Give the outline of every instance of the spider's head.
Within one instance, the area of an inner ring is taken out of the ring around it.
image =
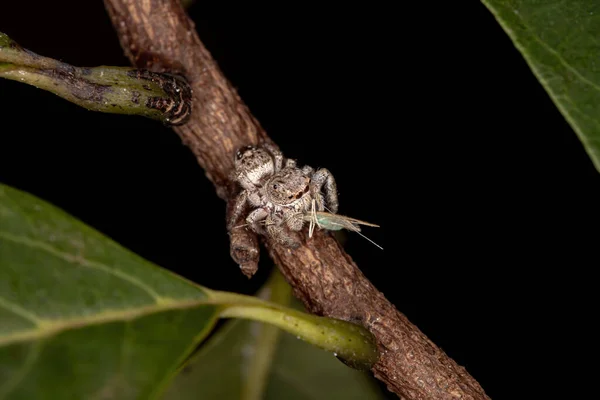
[[[259,185],[265,176],[271,176],[274,172],[274,162],[272,156],[264,149],[252,146],[246,146],[239,149],[235,157],[235,165],[236,171],[240,172],[244,175],[255,185]]]
[[[309,188],[310,178],[302,174],[301,170],[294,168],[290,169],[286,168],[279,173],[273,176],[266,184],[266,191],[269,198],[272,202],[281,205],[289,205],[299,200],[306,195],[310,195]]]

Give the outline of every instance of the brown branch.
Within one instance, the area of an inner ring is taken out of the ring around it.
[[[326,232],[316,232],[311,240],[305,241],[306,235],[299,236],[303,246],[293,251],[268,239],[264,239],[270,254],[294,289],[294,294],[303,301],[308,310],[316,314],[361,323],[375,335],[382,356],[373,368],[374,375],[387,384],[389,390],[407,399],[488,399],[478,383],[413,325],[370,283],[334,238]],[[231,86],[197,36],[194,26],[177,0],[105,0],[105,4],[126,54],[135,66],[159,72],[170,71],[184,73],[194,89],[192,114],[188,123],[174,129],[195,155],[222,199],[230,201],[236,190],[228,178],[233,166],[233,155],[238,147],[270,140]],[[235,243],[243,247],[244,242],[253,241],[250,234]],[[254,260],[257,255],[247,255],[249,260]]]

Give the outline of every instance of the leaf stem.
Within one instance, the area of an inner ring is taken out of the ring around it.
[[[22,82],[53,93],[69,101],[89,110],[107,113],[139,115],[164,122],[169,125],[180,125],[186,122],[191,112],[191,90],[185,79],[178,75],[141,70],[125,67],[100,66],[91,68],[80,68],[49,58],[40,56],[21,47],[7,36],[0,32],[0,78]]]
[[[222,304],[221,318],[240,318],[268,323],[292,334],[305,341],[323,349],[334,353],[334,355],[351,367],[359,369],[368,369],[377,361],[379,356],[376,344],[371,333],[361,326],[337,319],[315,316],[252,297],[232,293],[211,291],[211,297]]]

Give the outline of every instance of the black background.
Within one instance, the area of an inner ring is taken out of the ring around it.
[[[189,10],[201,38],[256,117],[288,156],[315,167],[328,167],[337,179],[340,196],[340,213],[380,224],[382,228],[366,228],[363,232],[385,248],[386,254],[355,234],[347,234],[346,248],[366,275],[417,326],[477,379],[493,399],[513,393],[515,374],[535,368],[530,355],[547,351],[540,345],[568,315],[575,328],[584,321],[576,311],[585,310],[592,263],[585,258],[598,219],[593,212],[600,199],[600,178],[577,138],[490,13],[478,2],[437,14],[442,23],[404,13],[395,20],[390,10],[362,7],[327,8],[310,4],[287,8],[212,6],[199,2]],[[20,83],[0,80],[0,182],[28,191],[60,207],[149,260],[214,289],[253,293],[265,278],[270,262],[263,253],[260,273],[249,282],[229,257],[228,239],[224,227],[224,205],[186,147],[170,129],[144,118],[88,112],[51,94]],[[4,2],[0,14],[0,30],[29,50],[79,66],[128,65],[101,1]]]

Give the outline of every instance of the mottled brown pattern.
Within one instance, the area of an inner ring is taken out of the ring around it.
[[[244,219],[240,218],[236,223],[234,228],[230,230],[229,234],[230,238],[230,255],[239,266],[242,273],[250,279],[257,271],[258,269],[259,254],[258,239],[256,235],[245,223]],[[234,206],[235,200],[231,199],[227,205],[227,219],[229,222]]]
[[[186,80],[182,76],[166,73],[158,73],[143,69],[138,69],[128,73],[129,76],[139,80],[148,80],[158,85],[167,95],[167,97],[154,97],[148,98],[145,105],[149,108],[158,110],[165,115],[165,124],[173,126],[181,125],[188,121],[191,114],[192,100],[192,91]],[[137,103],[136,92],[134,92],[132,102]]]
[[[59,81],[64,82],[72,95],[78,99],[98,103],[104,101],[105,92],[112,91],[111,85],[103,85],[91,82],[78,76],[77,72],[75,68],[66,64],[58,64],[54,69],[39,69],[37,73],[48,76]]]
[[[368,281],[335,239],[325,231],[317,231],[310,242],[294,232],[303,245],[293,251],[267,239],[265,243],[273,260],[279,265],[289,283],[293,286],[295,295],[314,313],[364,324],[376,337],[382,355],[372,369],[376,377],[386,383],[391,391],[406,399],[488,399],[478,383],[415,327]],[[160,72],[166,71],[181,72],[188,78],[193,90],[193,110],[189,122],[174,129],[195,155],[222,199],[229,200],[236,194],[228,177],[233,167],[233,156],[239,147],[270,140],[226,79],[196,34],[193,23],[188,19],[178,0],[104,0],[126,54],[136,66]],[[249,255],[251,265],[255,255]],[[237,241],[253,240],[247,237]]]

